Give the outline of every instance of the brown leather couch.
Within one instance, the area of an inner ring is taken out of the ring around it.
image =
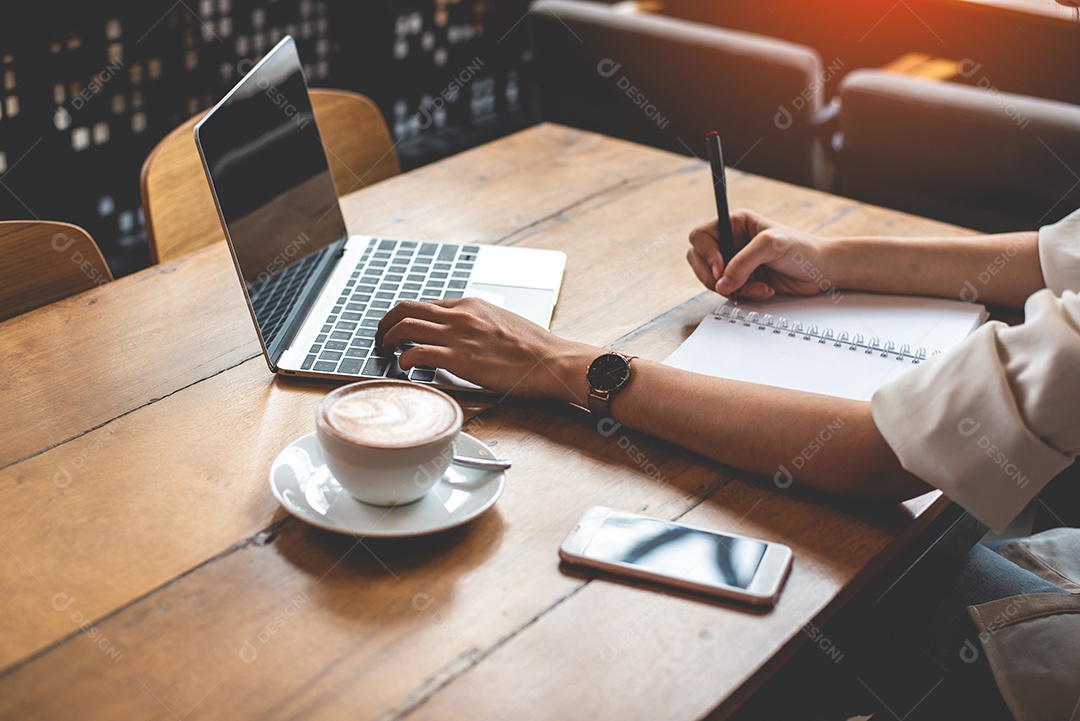
[[[1030,230],[1057,220],[1080,207],[1080,106],[996,91],[988,82],[972,86],[933,82],[875,70],[859,70],[846,75],[840,86],[841,122],[835,191],[844,195],[990,232]],[[976,77],[982,71],[972,64],[962,70]]]

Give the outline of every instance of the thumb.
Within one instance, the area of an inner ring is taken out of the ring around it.
[[[723,276],[717,281],[716,292],[727,295],[741,288],[757,268],[776,258],[776,253],[769,243],[764,233],[756,236],[734,256],[724,269]]]

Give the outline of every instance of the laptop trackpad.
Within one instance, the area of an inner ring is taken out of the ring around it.
[[[474,283],[465,292],[466,296],[479,298],[524,317],[546,328],[550,325],[553,302],[553,291],[549,289],[542,289],[479,283]]]

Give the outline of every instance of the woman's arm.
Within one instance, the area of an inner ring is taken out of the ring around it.
[[[1006,234],[935,238],[847,238],[838,240],[832,249],[837,274],[847,288],[874,292],[945,297],[1022,308],[1028,296],[1045,287],[1038,255],[1037,232],[1018,232]]]
[[[716,222],[693,230],[688,260],[704,286],[727,295],[737,290],[747,298],[765,299],[777,292],[808,296],[834,288],[861,291],[954,298],[1021,308],[1028,297],[1044,287],[1038,251],[1038,233],[1029,232],[963,237],[923,238],[884,238],[867,237],[825,238],[793,229],[742,209],[731,216],[736,241],[743,247],[726,268],[716,246]]]
[[[898,500],[907,499],[931,489],[920,480],[904,471],[873,422],[869,403],[699,375],[636,358],[632,363],[631,381],[612,403],[612,413],[621,423],[654,436],[660,437],[723,463],[763,475],[785,488],[793,479],[804,486],[844,496]],[[585,377],[580,358],[569,378]]]
[[[930,487],[904,471],[875,426],[867,403],[708,377],[639,359],[633,361],[631,381],[612,403],[612,414],[618,422],[677,444],[717,461],[774,478],[784,486],[793,479],[806,486],[842,495],[899,500],[923,493]],[[520,396],[556,399],[586,406],[587,392],[586,369],[605,349],[567,341],[526,320],[474,298],[430,303],[402,302],[383,318],[376,341],[391,348],[410,340],[420,344],[403,352],[399,360],[404,369],[417,365],[436,366],[491,389]]]

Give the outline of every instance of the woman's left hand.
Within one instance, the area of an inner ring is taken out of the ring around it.
[[[565,340],[526,319],[477,298],[463,298],[430,302],[404,301],[388,311],[379,324],[375,343],[386,348],[395,348],[409,342],[418,344],[401,353],[399,363],[403,369],[421,366],[441,368],[461,378],[494,391],[526,397],[559,399],[584,405],[587,392],[586,371],[591,361],[604,351],[588,345]]]

